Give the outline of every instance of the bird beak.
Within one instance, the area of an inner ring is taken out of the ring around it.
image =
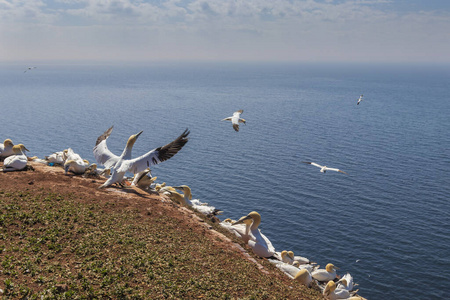
[[[136,139],[141,135],[143,131],[141,131],[135,135],[135,139]]]
[[[236,225],[238,224],[245,223],[243,222],[249,219],[250,219],[252,218],[248,216],[244,216],[246,217],[243,217],[237,221],[232,224],[232,225]]]
[[[29,151],[31,150],[28,150],[24,145],[23,149],[24,147],[24,150]]]

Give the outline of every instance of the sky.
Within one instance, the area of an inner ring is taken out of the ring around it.
[[[450,0],[47,0],[0,0],[0,61],[84,60],[111,61],[241,61],[346,62],[419,62],[450,63]]]

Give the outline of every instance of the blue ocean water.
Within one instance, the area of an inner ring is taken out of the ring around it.
[[[152,168],[153,175],[171,185],[188,184],[194,196],[224,211],[222,218],[236,219],[254,210],[262,215],[261,231],[270,239],[277,250],[291,250],[324,266],[330,262],[341,268],[337,274],[351,273],[359,286],[359,294],[370,299],[443,299],[446,281],[450,276],[450,211],[448,207],[450,190],[450,66],[413,65],[277,64],[200,63],[156,63],[143,65],[44,63],[25,73],[24,64],[1,64],[0,69],[0,108],[1,112],[0,139],[10,138],[16,143],[24,143],[32,155],[40,157],[71,147],[84,158],[94,162],[92,150],[97,137],[113,124],[115,128],[107,142],[110,150],[120,155],[129,136],[143,130],[133,149],[134,156],[170,142],[187,128],[191,131],[189,142],[175,157]],[[219,121],[241,108],[247,122],[237,134],[228,122]],[[320,173],[318,168],[300,162],[311,161],[344,170],[347,175],[334,172]],[[364,100],[358,107],[355,100],[364,93]]]

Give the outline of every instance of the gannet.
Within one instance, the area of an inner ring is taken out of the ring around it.
[[[64,157],[68,150],[66,148],[65,150],[57,152],[55,152],[50,155],[45,157],[46,160],[50,163],[62,165],[64,164]]]
[[[242,222],[244,223],[238,224],[233,224],[237,222],[228,218],[223,221],[219,223],[220,226],[226,229],[232,233],[237,237],[241,239],[247,244],[251,237],[250,227],[252,223],[252,220],[246,220]]]
[[[310,271],[307,269],[302,269],[294,276],[294,280],[308,287],[310,287],[311,286],[312,278]]]
[[[320,172],[325,173],[327,172],[325,171],[334,171],[342,173],[347,174],[347,173],[338,169],[334,168],[330,168],[326,166],[323,166],[313,162],[304,162],[302,163],[310,164],[319,168],[320,168]]]
[[[167,194],[175,198],[179,202],[187,206],[191,206],[195,210],[205,215],[216,215],[222,212],[213,206],[211,206],[207,203],[203,203],[198,199],[192,199],[192,195],[190,187],[186,185],[182,185],[180,186],[176,186],[172,187],[183,192],[183,195],[175,191],[168,191]]]
[[[222,119],[222,121],[227,120],[232,122],[233,128],[237,133],[239,130],[239,123],[243,123],[246,124],[246,120],[241,118],[240,117],[240,116],[243,112],[243,110],[239,110],[235,112],[234,111],[233,116]]]
[[[351,273],[347,273],[343,276],[342,276],[337,285],[337,289],[345,289],[349,291],[352,291],[354,286],[353,281],[353,277],[349,274]]]
[[[347,290],[343,289],[338,289],[336,288],[336,284],[334,281],[330,280],[327,284],[323,292],[323,295],[325,299],[333,300],[338,299],[347,299],[351,297],[351,293]]]
[[[82,174],[86,171],[86,167],[89,165],[89,161],[82,159],[80,155],[76,153],[70,148],[69,149],[68,147],[67,152],[63,153],[64,165],[65,174],[67,174],[69,171],[75,174]]]
[[[319,281],[327,281],[334,280],[336,277],[336,270],[339,269],[332,264],[330,263],[328,264],[327,264],[325,269],[320,269],[314,270],[311,274],[313,278]]]
[[[6,170],[20,170],[24,169],[27,165],[28,160],[24,152],[25,151],[29,151],[23,144],[19,144],[14,146],[13,147],[13,155],[11,155],[5,158],[3,166],[5,171]]]
[[[156,177],[152,177],[151,171],[149,167],[143,171],[136,174],[134,177],[131,186],[136,186],[144,190],[148,190],[149,189],[151,184],[158,178]]]
[[[298,273],[300,271],[305,269],[309,272],[312,272],[314,268],[312,265],[306,264],[301,265],[297,264],[295,265],[291,265],[291,264],[279,261],[280,260],[269,259],[269,262],[273,263],[273,264],[290,278],[293,279]]]
[[[156,148],[139,157],[132,159],[131,156],[131,151],[134,144],[139,136],[144,131],[141,131],[135,135],[131,135],[121,155],[119,157],[108,150],[106,142],[113,128],[113,126],[97,139],[96,145],[93,150],[96,159],[98,163],[103,165],[107,168],[112,169],[112,176],[99,188],[104,188],[110,186],[115,183],[123,180],[124,176],[127,171],[131,172],[135,174],[143,171],[151,165],[158,164],[173,157],[188,141],[187,137],[189,133],[187,128],[180,136],[170,143],[164,146]]]
[[[240,224],[246,221],[251,219],[252,223],[250,229],[251,235],[250,239],[247,244],[250,246],[255,254],[261,257],[270,257],[274,255],[275,249],[269,239],[259,231],[258,227],[261,222],[261,218],[260,214],[255,211],[253,211],[246,216],[242,218],[232,225]]]
[[[3,159],[9,156],[14,154],[13,149],[14,144],[13,143],[11,139],[5,139],[3,143],[4,144],[0,144],[0,159]]]
[[[357,105],[359,105],[362,100],[363,102],[363,95],[360,95],[360,96],[357,102]]]
[[[300,256],[295,256],[293,251],[288,251],[284,250],[280,253],[281,252],[276,252],[274,256],[278,258],[280,260],[286,263],[293,264],[297,261],[300,264],[309,264],[310,262],[310,260],[304,257]]]
[[[36,68],[38,67],[33,66],[35,67],[28,67],[24,72],[24,73],[28,71],[29,70],[31,70]]]

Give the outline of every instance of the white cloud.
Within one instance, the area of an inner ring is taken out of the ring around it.
[[[58,0],[54,6],[39,0],[0,0],[0,44],[9,45],[0,49],[0,56],[6,59],[31,58],[84,58],[121,58],[150,59],[154,58],[217,59],[240,59],[345,60],[396,60],[400,59],[423,60],[435,57],[442,59],[450,49],[448,12],[399,12],[387,10],[385,4],[391,2],[383,0],[319,1],[307,0],[179,0],[157,1],[129,0]],[[37,37],[47,43],[40,43]],[[32,49],[27,51],[24,45]]]

